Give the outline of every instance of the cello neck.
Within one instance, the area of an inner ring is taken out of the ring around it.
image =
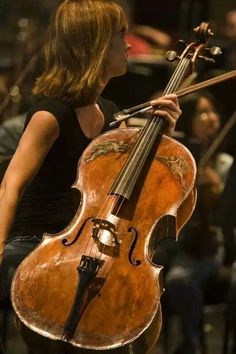
[[[154,145],[158,147],[164,132],[166,123],[165,119],[154,115],[153,118],[149,119],[143,129],[137,142],[133,148],[129,157],[118,176],[114,182],[108,194],[114,194],[125,199],[129,199],[144,166]],[[196,33],[198,38],[197,42],[192,42],[185,48],[179,59],[180,60],[164,92],[165,95],[175,92],[180,85],[189,67],[194,72],[194,67],[197,57],[203,54],[206,48],[207,39],[213,34],[209,27],[208,23],[203,22],[194,30]],[[169,55],[170,60],[177,57],[177,53],[173,52]]]
[[[153,118],[147,121],[138,140],[133,149],[126,163],[118,176],[115,181],[108,194],[114,194],[129,200],[135,185],[140,174],[153,146],[158,146],[160,142],[163,135],[166,123],[165,119],[157,116],[153,116]],[[179,63],[176,68],[165,90],[164,94],[166,95],[175,91],[181,83],[186,73],[189,68],[190,60],[184,57]]]

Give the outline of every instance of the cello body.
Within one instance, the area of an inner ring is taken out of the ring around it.
[[[158,244],[166,237],[176,238],[180,230],[190,217],[194,208],[196,199],[195,186],[196,167],[193,157],[183,145],[168,137],[163,136],[160,144],[153,147],[152,152],[145,163],[145,167],[139,177],[130,198],[117,205],[118,195],[109,193],[114,181],[129,157],[130,152],[140,136],[140,130],[132,128],[110,130],[92,141],[83,154],[78,164],[77,179],[73,187],[80,190],[81,196],[80,207],[70,224],[61,232],[53,235],[45,234],[41,243],[21,264],[16,272],[11,289],[12,303],[22,335],[29,346],[34,348],[34,342],[45,353],[105,353],[109,352],[119,354],[133,353],[138,354],[148,353],[154,345],[159,335],[161,327],[161,315],[160,298],[163,291],[161,279],[162,265],[152,263],[154,252],[158,261]],[[83,294],[77,314],[76,326],[68,338],[65,334],[65,324],[75,301],[81,274],[78,270],[83,256],[99,259],[99,266],[95,277],[90,281]],[[99,226],[93,221],[99,219]]]

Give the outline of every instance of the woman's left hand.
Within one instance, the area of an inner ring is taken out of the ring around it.
[[[164,133],[169,136],[171,136],[175,128],[177,120],[178,120],[182,113],[180,109],[177,97],[175,94],[170,94],[153,100],[151,100],[151,104],[153,107],[152,111],[151,109],[151,114],[156,115],[162,117],[166,119],[167,123]]]

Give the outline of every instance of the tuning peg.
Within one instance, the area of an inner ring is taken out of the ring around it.
[[[166,60],[171,61],[173,61],[179,58],[176,52],[174,51],[168,51],[165,56],[166,58]]]
[[[210,48],[206,48],[204,49],[210,53],[210,55],[212,55],[214,57],[216,57],[222,54],[221,48],[216,46],[214,46]]]
[[[212,46],[214,47],[210,48],[210,54],[213,56],[218,56],[222,54],[221,48],[216,46]]]

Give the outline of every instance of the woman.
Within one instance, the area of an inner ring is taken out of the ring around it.
[[[222,255],[220,253],[222,247],[218,243],[221,234],[216,232],[213,222],[215,216],[217,201],[223,188],[223,182],[221,176],[215,168],[214,160],[216,156],[198,169],[197,183],[198,197],[195,211],[190,221],[181,233],[179,241],[175,246],[169,244],[169,248],[165,263],[168,269],[165,281],[166,294],[165,303],[167,312],[177,314],[180,320],[182,335],[182,340],[174,352],[176,354],[194,354],[198,352],[201,337],[204,296],[208,293],[207,289],[216,284],[217,277]],[[191,95],[182,100],[181,106],[183,110],[183,117],[177,124],[176,128],[183,133],[183,141],[192,153],[198,165],[200,164],[202,158],[219,131],[221,122],[220,116],[212,96],[207,92]]]
[[[2,261],[0,272],[0,297],[2,301],[8,299],[10,286],[15,269],[24,257],[39,243],[44,232],[54,233],[63,229],[72,219],[77,207],[70,187],[76,179],[77,162],[81,154],[92,139],[109,128],[109,123],[118,108],[111,102],[103,99],[99,96],[111,78],[122,75],[126,72],[128,51],[130,47],[124,38],[127,28],[127,21],[121,8],[116,2],[109,0],[66,0],[59,7],[51,23],[44,51],[44,70],[34,86],[33,93],[40,98],[28,114],[23,135],[2,182],[0,193],[0,262]],[[170,95],[151,102],[156,107],[152,113],[166,118],[168,122],[167,135],[171,133],[181,112],[175,95]],[[4,250],[5,241],[8,240]]]

